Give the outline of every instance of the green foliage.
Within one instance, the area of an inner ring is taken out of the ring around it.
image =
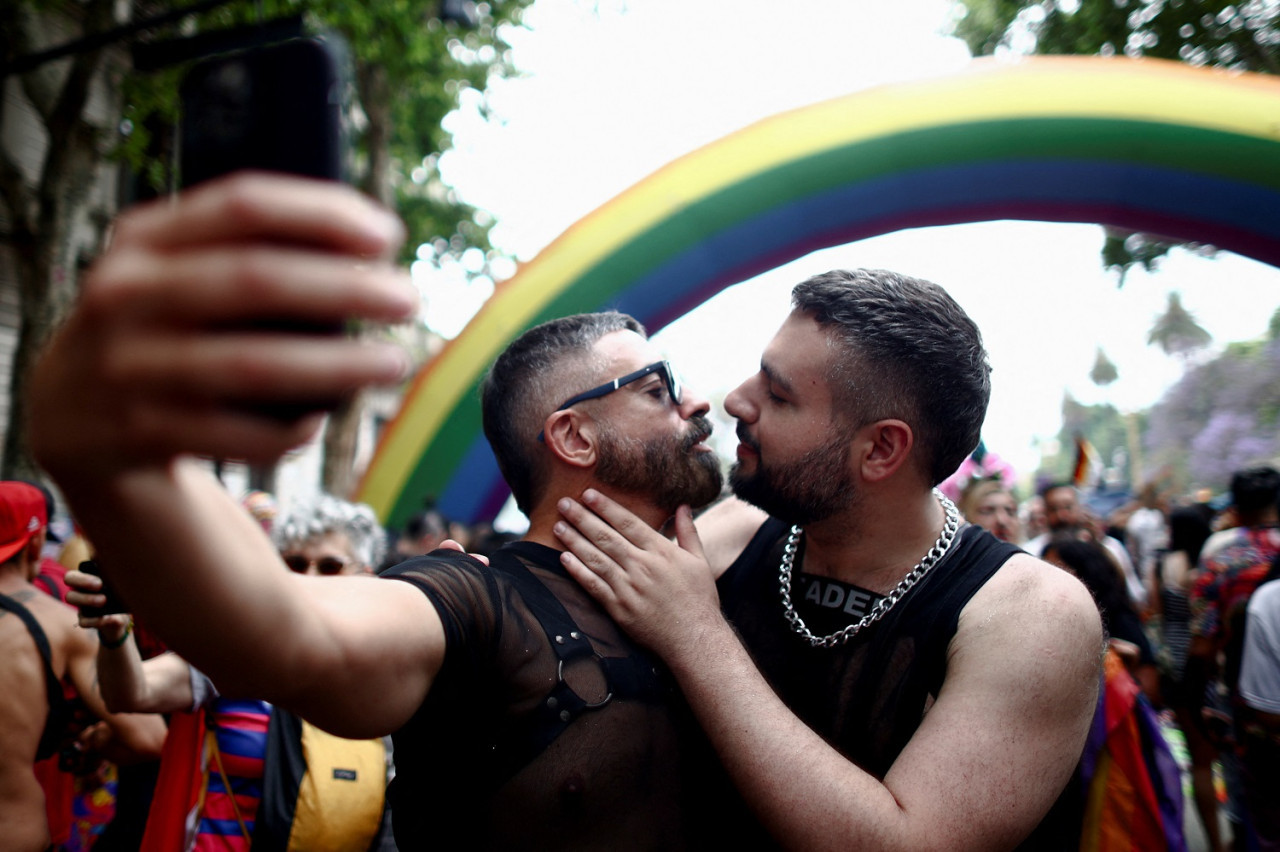
[[[255,22],[302,14],[310,31],[338,33],[348,44],[361,120],[352,123],[359,130],[380,122],[389,132],[373,138],[368,131],[355,134],[356,184],[394,204],[406,222],[410,236],[406,250],[408,260],[417,244],[442,236],[455,254],[473,246],[488,250],[490,221],[440,183],[433,158],[453,144],[441,122],[468,90],[482,94],[491,78],[515,73],[503,33],[505,26],[518,24],[522,12],[533,0],[491,0],[477,4],[477,26],[469,29],[440,19],[440,0],[383,0],[357,4],[342,0],[232,0],[224,6],[183,23],[147,32],[145,40],[158,40]],[[167,134],[177,117],[177,84],[184,67],[130,76],[126,81],[125,135],[117,152],[157,190],[170,184]],[[183,3],[139,3],[136,14],[156,14]],[[388,162],[387,174],[370,174],[374,163]],[[427,179],[413,180],[416,170],[429,171]]]
[[[1097,386],[1104,387],[1115,382],[1118,377],[1118,372],[1114,363],[1108,358],[1100,346],[1097,350],[1095,362],[1090,372],[1090,379]]]
[[[966,14],[955,22],[953,34],[968,45],[971,53],[976,56],[991,55],[1011,37],[1013,24],[1023,10],[1030,4],[1016,0],[967,0],[961,4]]]
[[[148,74],[129,74],[122,82],[123,106],[119,140],[111,156],[122,160],[141,176],[152,192],[161,193],[174,184],[174,163],[169,155],[172,130],[179,118],[177,91],[182,69],[167,69]]]
[[[965,14],[955,23],[955,35],[964,39],[975,55],[991,55],[1002,49],[1043,54],[1116,55],[1145,56],[1269,73],[1280,72],[1280,5],[1266,0],[1069,0],[961,0]]]
[[[1182,305],[1179,293],[1170,293],[1166,312],[1159,317],[1149,333],[1148,344],[1159,345],[1167,355],[1186,356],[1209,345],[1213,338]]]

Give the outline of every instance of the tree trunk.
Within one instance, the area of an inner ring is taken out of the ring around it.
[[[384,69],[379,66],[362,65],[355,71],[361,105],[368,119],[365,137],[368,154],[368,170],[359,183],[362,190],[389,208],[394,208],[395,195],[391,177],[390,139],[391,135],[390,90]],[[363,395],[356,395],[332,412],[328,419],[323,440],[322,486],[326,492],[345,498],[350,496],[357,484],[358,474],[354,467],[363,408]]]
[[[35,477],[38,471],[29,449],[28,430],[39,426],[26,420],[30,370],[48,338],[70,306],[77,292],[78,258],[74,230],[104,159],[99,149],[100,131],[86,120],[85,112],[91,82],[101,67],[102,50],[76,55],[54,85],[51,69],[36,69],[23,77],[24,92],[44,121],[48,144],[34,189],[5,154],[3,198],[13,222],[13,248],[20,306],[17,340],[11,369],[9,421],[6,430],[0,475],[6,479]],[[114,23],[112,1],[97,0],[85,8],[84,31],[102,30]],[[109,128],[119,122],[118,86],[108,85],[108,116],[102,123]],[[35,41],[28,32],[10,33],[15,43],[30,51]]]

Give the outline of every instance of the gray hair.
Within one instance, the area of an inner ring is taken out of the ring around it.
[[[300,547],[311,540],[332,533],[343,533],[350,541],[354,557],[370,568],[376,568],[385,554],[386,548],[385,534],[372,508],[364,503],[351,503],[326,493],[298,501],[273,524],[272,535],[276,547],[282,551]]]
[[[561,401],[586,387],[575,387],[574,382],[599,383],[586,377],[599,371],[602,359],[592,351],[597,341],[611,332],[628,330],[646,338],[645,328],[634,318],[615,310],[557,318],[533,327],[516,338],[494,362],[481,384],[482,427],[495,455],[499,467],[521,511],[528,516],[546,486],[547,465],[537,439],[543,423]]]

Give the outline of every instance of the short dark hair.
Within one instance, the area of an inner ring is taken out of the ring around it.
[[[483,429],[496,457],[499,468],[513,494],[519,509],[528,515],[544,486],[545,469],[537,439],[543,423],[561,401],[576,392],[571,385],[597,361],[592,349],[600,338],[612,332],[630,330],[644,337],[648,335],[643,326],[631,316],[615,311],[568,316],[543,323],[528,330],[513,341],[495,361],[484,378],[481,388]]]
[[[1233,474],[1230,487],[1233,504],[1238,511],[1247,514],[1255,514],[1276,505],[1280,494],[1280,472],[1270,466],[1260,466],[1237,471]]]
[[[1168,551],[1184,551],[1190,565],[1195,566],[1198,562],[1204,544],[1212,533],[1210,521],[1202,504],[1177,508],[1170,513],[1168,527]]]
[[[834,270],[808,279],[792,289],[793,307],[810,315],[833,334],[845,357],[835,359],[830,376],[836,401],[853,429],[884,418],[900,418],[914,430],[920,468],[935,486],[953,473],[978,444],[990,396],[990,367],[978,328],[958,304],[937,284],[884,270]]]
[[[1073,482],[1061,480],[1050,481],[1042,485],[1037,494],[1042,498],[1046,498],[1050,492],[1062,489],[1069,489],[1074,493],[1078,493],[1077,487]]]
[[[411,539],[418,539],[429,534],[435,535],[448,532],[448,522],[441,511],[432,504],[414,514],[405,522],[404,531],[404,537]]]
[[[1133,611],[1133,607],[1118,564],[1105,546],[1093,541],[1080,539],[1070,534],[1052,536],[1039,555],[1043,558],[1055,553],[1061,562],[1068,566],[1089,590],[1098,606],[1108,633],[1113,618],[1123,610]]]

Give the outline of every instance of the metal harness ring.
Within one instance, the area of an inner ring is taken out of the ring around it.
[[[610,688],[605,697],[598,702],[592,703],[585,700],[565,681],[563,673],[565,661],[562,657],[558,662],[557,673],[557,682],[564,685],[583,702],[583,709],[589,710],[600,709],[609,703],[613,697],[613,692]],[[599,653],[593,652],[590,657],[598,662],[604,682],[608,685],[609,680],[603,664],[603,658]]]

